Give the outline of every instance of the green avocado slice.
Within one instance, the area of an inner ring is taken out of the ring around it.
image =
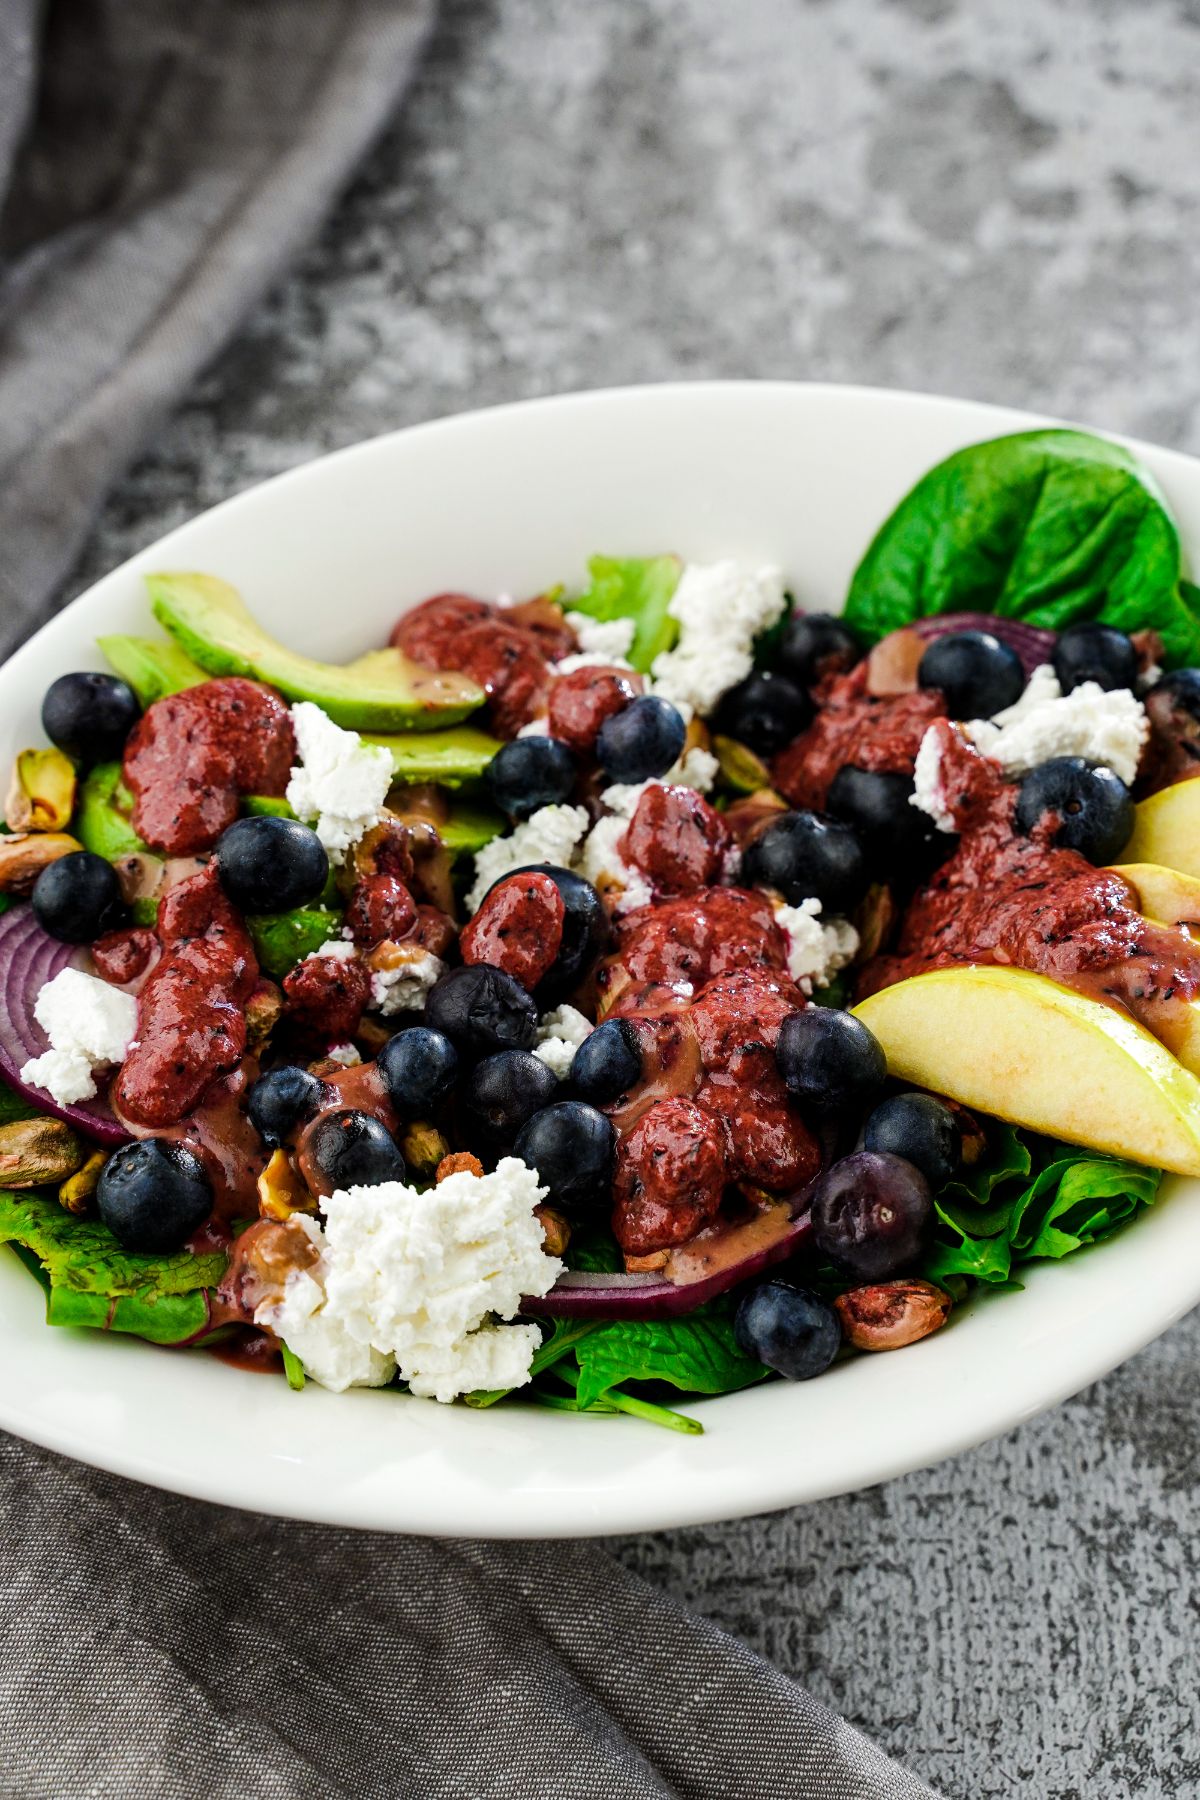
[[[432,782],[451,788],[478,778],[502,746],[501,742],[474,726],[464,724],[433,732],[414,732],[402,734],[364,733],[364,742],[385,747],[391,752],[395,779],[410,785]]]
[[[207,673],[171,640],[158,641],[135,636],[109,635],[98,639],[99,646],[115,672],[130,685],[144,710],[163,697],[200,684],[208,679]]]
[[[135,831],[131,822],[133,797],[123,780],[120,763],[97,764],[88,772],[80,785],[72,830],[84,848],[111,861],[127,856],[147,852],[148,847]]]
[[[423,725],[455,723],[482,704],[485,696],[477,685],[461,674],[422,669],[393,648],[373,651],[348,665],[331,665],[300,656],[278,643],[256,623],[236,590],[223,581],[205,574],[164,572],[146,576],[153,612],[190,658],[213,676],[243,675],[269,682],[289,699],[314,701],[341,727],[391,733]]]

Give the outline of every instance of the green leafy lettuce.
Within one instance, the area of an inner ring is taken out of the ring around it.
[[[628,618],[635,622],[635,632],[628,660],[637,671],[648,672],[657,654],[672,648],[678,636],[678,626],[667,610],[681,575],[681,561],[675,556],[621,559],[595,555],[587,562],[592,586],[582,595],[570,600],[570,608],[602,622]]]

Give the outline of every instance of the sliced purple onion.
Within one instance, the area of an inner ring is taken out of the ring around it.
[[[1020,658],[1027,678],[1037,666],[1050,662],[1057,639],[1056,632],[1034,626],[1022,621],[996,615],[962,612],[921,617],[913,621],[911,628],[923,639],[934,639],[952,632],[972,630],[988,632],[1014,650]]]
[[[110,1146],[129,1141],[130,1135],[103,1100],[61,1106],[44,1091],[21,1080],[20,1071],[26,1062],[43,1054],[49,1047],[49,1040],[33,1013],[41,989],[65,968],[82,962],[80,948],[54,940],[42,930],[28,904],[18,904],[0,916],[0,1076],[41,1112],[69,1122],[85,1137]]]

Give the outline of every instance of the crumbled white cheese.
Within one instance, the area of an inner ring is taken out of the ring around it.
[[[324,1298],[317,1303],[299,1275],[290,1277],[281,1303],[259,1307],[255,1320],[280,1334],[316,1381],[333,1387],[373,1379],[394,1362],[413,1393],[445,1402],[481,1386],[519,1386],[528,1380],[531,1360],[541,1336],[535,1326],[497,1327],[494,1321],[514,1318],[523,1297],[546,1294],[564,1268],[544,1251],[542,1227],[533,1209],[546,1193],[535,1172],[515,1158],[504,1158],[490,1175],[457,1172],[424,1193],[397,1181],[337,1191],[325,1200],[326,1230],[314,1226],[323,1254],[307,1278]],[[354,1345],[364,1354],[356,1363],[348,1346]]]
[[[292,769],[285,797],[299,819],[312,823],[332,862],[341,863],[347,850],[384,818],[384,803],[393,779],[392,755],[385,747],[365,745],[358,733],[340,728],[317,705],[301,701],[291,709],[300,763]]]
[[[617,912],[625,912],[650,903],[653,898],[653,890],[642,873],[635,867],[625,862],[619,846],[628,825],[628,819],[623,813],[610,813],[598,821],[586,839],[579,854],[578,871],[598,889],[620,887],[622,892],[614,907]]]
[[[956,828],[954,818],[948,807],[941,771],[942,752],[941,735],[937,727],[929,727],[923,736],[914,765],[914,792],[909,798],[909,804],[926,814],[942,832],[953,833]]]
[[[348,1042],[330,1048],[326,1053],[326,1059],[346,1068],[354,1067],[360,1065],[362,1061],[361,1055],[356,1046]]]
[[[327,940],[300,960],[304,962],[322,959],[344,962],[355,959],[358,953],[356,946],[352,941],[341,936]]]
[[[1045,666],[1035,671],[1026,690],[1015,705],[996,715],[994,721],[970,721],[963,728],[978,748],[1010,774],[1022,774],[1054,756],[1079,756],[1112,769],[1125,784],[1132,784],[1149,731],[1149,722],[1142,703],[1128,690],[1104,691],[1096,682],[1086,682],[1062,696],[1052,670]]]
[[[629,668],[628,656],[636,631],[635,621],[627,617],[605,621],[598,620],[578,611],[568,611],[564,619],[574,632],[579,649],[553,664],[555,674],[567,674],[575,668],[590,666],[611,666]]]
[[[61,1106],[95,1098],[97,1087],[93,1071],[123,1062],[136,1036],[137,1004],[133,996],[92,975],[68,966],[42,987],[34,1004],[35,1018],[49,1038],[50,1048],[40,1056],[27,1061],[20,1070],[20,1079],[45,1091]]]
[[[859,944],[859,935],[851,923],[840,916],[822,922],[820,900],[808,897],[797,906],[783,905],[776,909],[775,918],[787,941],[789,974],[806,995],[827,985],[837,973],[853,959]]]
[[[523,738],[550,735],[548,716],[542,715],[530,721],[521,727],[516,734],[518,738]]]
[[[657,656],[652,664],[655,693],[704,715],[712,711],[723,694],[750,673],[754,639],[778,620],[785,606],[782,572],[776,567],[750,568],[731,560],[707,565],[686,565],[668,607],[668,614],[680,623],[680,636],[675,648]]]
[[[710,752],[698,746],[694,746],[685,752],[683,756],[662,780],[666,783],[690,787],[702,795],[710,792],[715,782],[719,769],[718,759]]]
[[[424,952],[396,965],[371,969],[371,1006],[386,1016],[408,1011],[418,1011],[423,1008],[428,992],[444,971],[447,964],[432,952]]]
[[[476,880],[467,898],[468,910],[475,911],[492,884],[503,876],[528,864],[545,863],[567,867],[588,826],[588,813],[583,807],[552,805],[540,809],[506,836],[493,839],[475,855]]]
[[[593,1029],[592,1022],[581,1012],[572,1006],[565,1004],[541,1016],[537,1029],[537,1041],[532,1054],[549,1067],[559,1080],[567,1079],[576,1050]]]

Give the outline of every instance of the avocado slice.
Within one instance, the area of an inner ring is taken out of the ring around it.
[[[291,652],[268,635],[254,620],[234,587],[214,577],[198,573],[164,572],[146,577],[154,615],[196,663],[213,676],[244,675],[270,683],[291,700],[313,700],[341,727],[389,733],[422,725],[456,723],[484,702],[483,690],[461,674],[422,669],[393,648],[376,650],[347,665],[329,665]]]
[[[210,677],[172,640],[154,640],[136,636],[108,635],[98,639],[99,646],[115,672],[129,684],[144,709],[163,697],[202,683]]]
[[[135,831],[131,822],[133,797],[123,780],[121,764],[113,762],[94,766],[80,784],[72,832],[86,849],[111,861],[133,854],[148,853],[148,847]]]
[[[386,747],[392,754],[394,778],[409,785],[434,782],[451,789],[478,778],[502,746],[501,742],[474,726],[462,724],[441,731],[398,734],[364,733],[364,743]]]
[[[262,973],[280,982],[296,963],[339,933],[342,923],[343,913],[321,907],[296,909],[278,914],[249,916],[246,923]]]

